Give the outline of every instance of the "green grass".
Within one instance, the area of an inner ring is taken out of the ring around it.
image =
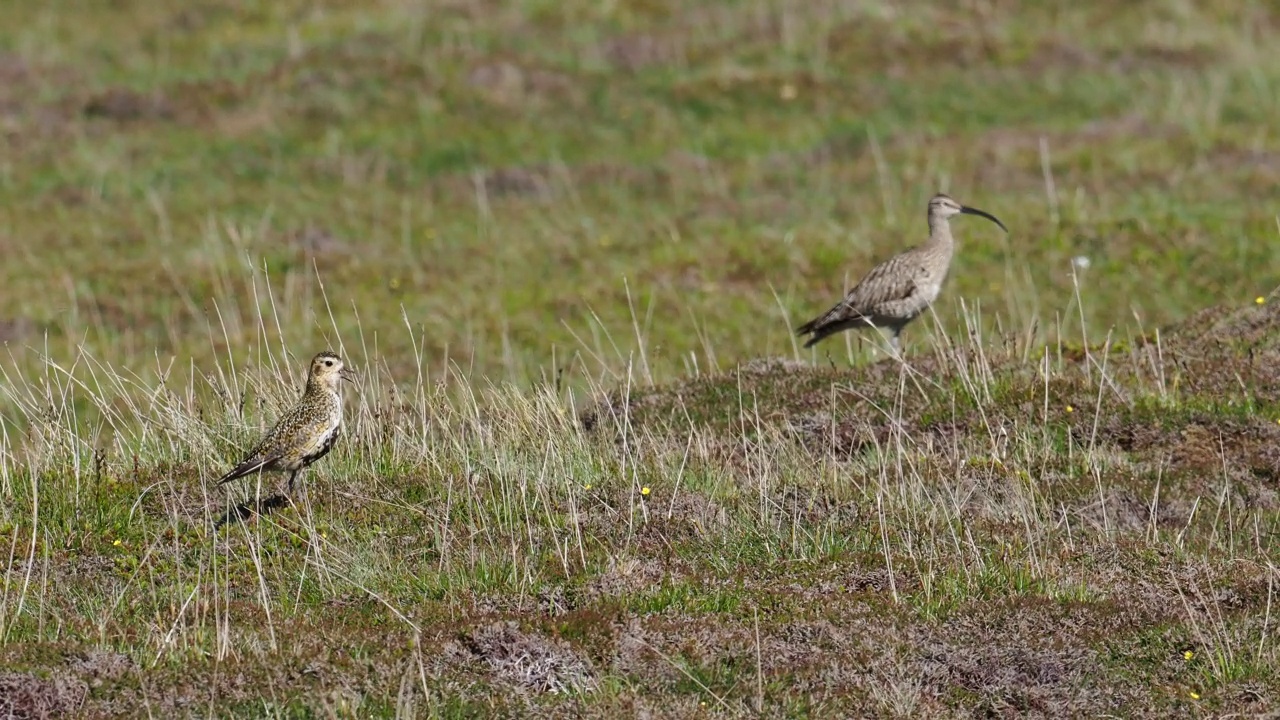
[[[1280,402],[1277,220],[1271,190],[1280,174],[1280,53],[1272,39],[1280,18],[1267,3],[1013,5],[742,2],[298,3],[0,3],[0,342],[0,712],[43,714],[275,717],[675,716],[883,717],[1267,714],[1280,705],[1274,608]],[[1000,216],[1012,233],[959,218],[960,251],[936,311],[905,330],[909,368],[881,357],[875,334],[848,334],[803,351],[789,328],[827,308],[862,271],[925,235],[924,204],[939,189]],[[212,482],[298,395],[302,362],[329,347],[360,372],[342,444],[307,476],[299,505],[215,530],[213,521],[256,489]]]

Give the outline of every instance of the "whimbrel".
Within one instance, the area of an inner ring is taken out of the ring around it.
[[[797,328],[797,335],[812,334],[805,344],[806,349],[831,335],[847,329],[866,327],[884,328],[890,332],[890,341],[895,355],[900,351],[900,334],[903,328],[922,313],[936,300],[949,269],[955,244],[949,223],[949,218],[962,213],[986,217],[1008,232],[1001,221],[985,211],[961,205],[945,194],[936,194],[928,204],[929,239],[923,244],[909,248],[875,267],[837,304],[824,314]]]
[[[291,495],[297,475],[305,468],[321,458],[331,450],[340,434],[343,412],[341,380],[352,380],[352,375],[337,354],[326,351],[316,355],[311,362],[305,390],[299,402],[282,416],[272,428],[237,466],[219,479],[220,485],[257,472],[274,471],[289,472],[289,491]]]

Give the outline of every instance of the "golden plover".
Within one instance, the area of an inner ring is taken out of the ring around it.
[[[237,466],[219,479],[218,485],[258,472],[275,471],[290,473],[288,493],[292,494],[296,478],[302,470],[328,453],[334,445],[341,431],[343,412],[341,381],[353,379],[350,371],[336,354],[326,351],[316,355],[311,362],[305,390],[299,402],[279,418],[275,425]]]
[[[961,205],[945,194],[936,194],[928,204],[929,239],[923,244],[909,248],[875,267],[836,305],[827,312],[797,328],[797,335],[812,334],[805,344],[806,349],[833,334],[852,328],[875,327],[889,330],[891,346],[896,355],[900,350],[900,334],[903,328],[927,309],[936,299],[947,275],[954,252],[955,245],[948,219],[960,213],[976,215],[989,219],[1008,232],[1001,221],[985,211]]]

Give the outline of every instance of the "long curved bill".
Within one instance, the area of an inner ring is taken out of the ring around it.
[[[982,210],[976,208],[965,206],[961,206],[961,212],[965,214],[970,214],[983,217],[993,222],[1003,229],[1008,234],[1008,230],[1001,221],[994,216]]]

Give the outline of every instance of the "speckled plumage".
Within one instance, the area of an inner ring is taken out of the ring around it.
[[[316,355],[311,362],[305,391],[297,404],[279,418],[272,428],[238,465],[219,479],[218,485],[258,472],[276,471],[290,473],[288,489],[292,492],[297,475],[308,466],[324,456],[332,449],[341,431],[343,407],[340,385],[342,380],[351,378],[351,373],[336,354],[326,351]]]
[[[797,328],[797,335],[812,335],[805,343],[806,349],[833,334],[849,329],[867,327],[889,329],[891,345],[896,354],[900,348],[899,336],[903,327],[920,315],[935,301],[946,278],[953,255],[955,245],[948,220],[956,214],[965,213],[986,217],[1004,229],[1004,225],[992,215],[978,209],[963,206],[941,193],[931,199],[928,208],[929,238],[925,243],[908,249],[875,267],[837,304],[824,314]]]

